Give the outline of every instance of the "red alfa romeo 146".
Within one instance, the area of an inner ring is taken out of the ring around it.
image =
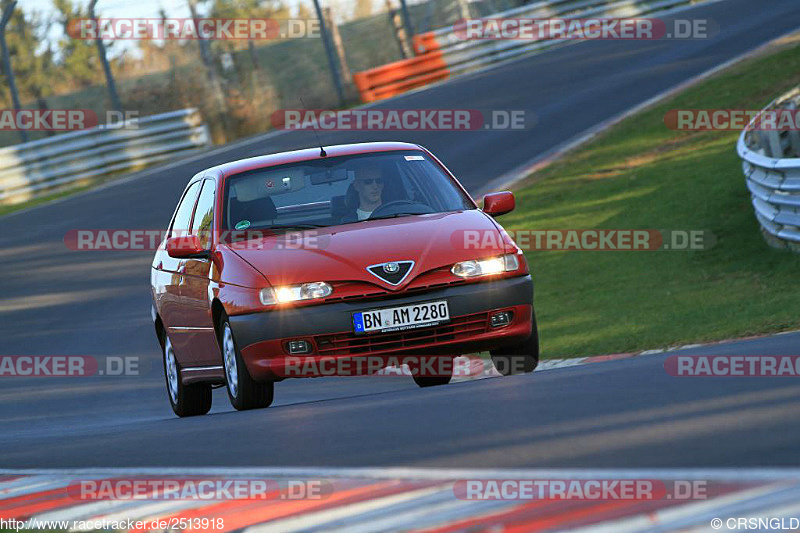
[[[153,257],[151,279],[155,330],[162,348],[168,398],[178,416],[206,414],[211,406],[213,387],[225,385],[232,405],[238,410],[270,406],[276,381],[319,374],[288,371],[311,368],[307,363],[341,363],[361,359],[390,361],[400,355],[419,386],[447,384],[451,378],[449,371],[423,372],[425,356],[451,361],[459,355],[488,351],[497,370],[503,375],[534,371],[539,357],[538,335],[533,306],[533,286],[525,256],[494,218],[512,210],[516,204],[511,192],[488,194],[481,210],[457,180],[433,154],[418,145],[403,143],[365,143],[287,152],[228,163],[202,171],[190,179],[171,220],[167,237]]]

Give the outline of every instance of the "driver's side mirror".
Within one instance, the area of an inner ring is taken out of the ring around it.
[[[494,217],[502,215],[511,212],[515,207],[515,198],[512,192],[508,191],[502,191],[504,192],[491,193],[484,196],[483,205],[483,211],[487,214]]]
[[[195,235],[183,235],[167,239],[165,247],[169,256],[175,258],[203,258],[208,257],[208,251],[204,249],[200,242],[199,238]]]

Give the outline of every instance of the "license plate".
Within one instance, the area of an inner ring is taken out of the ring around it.
[[[354,330],[356,334],[393,332],[437,325],[449,321],[449,311],[447,301],[436,301],[357,312],[353,314]]]

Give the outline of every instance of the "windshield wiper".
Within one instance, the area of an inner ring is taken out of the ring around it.
[[[421,215],[425,214],[429,214],[431,213],[420,212],[414,213],[406,212],[401,213],[397,213],[389,215],[382,216],[376,217],[371,217],[363,221],[378,220],[396,218],[400,217],[409,216]]]

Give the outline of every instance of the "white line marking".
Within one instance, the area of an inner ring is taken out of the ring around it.
[[[390,507],[382,513],[369,513],[365,516],[358,516],[356,520],[343,523],[324,524],[324,530],[328,532],[357,533],[382,533],[388,531],[418,531],[427,530],[461,521],[467,518],[474,519],[502,512],[526,502],[520,501],[487,500],[483,501],[454,499],[451,491],[449,494],[441,495],[435,500],[430,497],[408,504]]]
[[[34,493],[47,491],[60,488],[69,485],[70,479],[66,479],[62,476],[52,476],[42,477],[38,476],[25,478],[6,483],[0,484],[0,502],[13,498]]]
[[[584,533],[625,533],[641,531],[651,531],[656,528],[667,527],[672,523],[687,520],[691,520],[701,514],[718,512],[717,510],[726,506],[740,503],[744,499],[755,498],[770,495],[775,489],[774,485],[769,487],[760,487],[715,498],[710,500],[697,502],[688,502],[678,507],[667,508],[603,523],[575,530]]]
[[[313,528],[332,521],[344,519],[382,508],[420,498],[444,491],[452,491],[452,487],[446,484],[414,490],[366,501],[315,512],[311,511],[296,517],[291,517],[251,527],[247,531],[253,533],[284,532]]]

